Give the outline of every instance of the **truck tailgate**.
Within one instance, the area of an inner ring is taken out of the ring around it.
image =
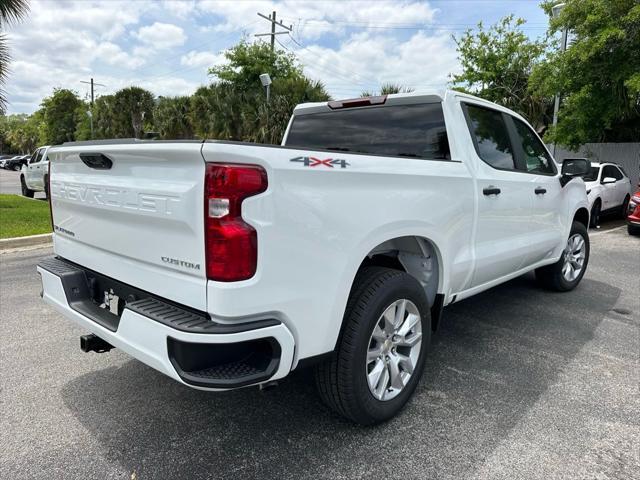
[[[51,149],[50,187],[54,228],[54,245],[56,254],[75,263],[146,291],[201,310],[206,310],[206,276],[204,242],[203,201],[205,163],[201,154],[201,142],[154,143],[136,142],[116,144],[75,145]]]

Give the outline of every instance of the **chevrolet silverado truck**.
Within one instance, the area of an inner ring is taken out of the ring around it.
[[[281,146],[222,141],[109,141],[66,144],[50,148],[50,190],[55,256],[39,263],[44,300],[91,333],[80,338],[83,351],[104,352],[116,347],[183,384],[202,390],[225,390],[252,385],[271,386],[297,368],[314,365],[319,394],[329,407],[356,423],[373,424],[390,418],[404,406],[421,378],[432,334],[437,328],[444,307],[533,270],[543,286],[560,292],[574,289],[584,275],[589,258],[589,209],[582,176],[590,169],[587,159],[565,160],[560,170],[526,119],[508,109],[460,92],[412,93],[299,105],[295,108]]]
[[[20,182],[22,195],[30,198],[34,197],[35,192],[44,192],[47,197],[49,196],[48,191],[49,158],[48,154],[49,146],[44,146],[39,148],[32,154],[28,160],[21,165]]]

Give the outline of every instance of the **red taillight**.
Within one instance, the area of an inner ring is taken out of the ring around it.
[[[257,235],[255,229],[243,220],[241,214],[241,204],[244,199],[265,191],[267,187],[267,173],[261,166],[251,165],[207,164],[205,178],[205,241],[207,277],[212,280],[229,282],[251,278],[255,274],[257,263]]]

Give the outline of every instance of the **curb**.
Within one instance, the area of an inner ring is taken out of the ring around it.
[[[21,237],[10,238],[6,239],[0,239],[0,251],[11,249],[33,246],[40,245],[46,245],[52,243],[52,234],[50,233],[48,234],[44,234]]]

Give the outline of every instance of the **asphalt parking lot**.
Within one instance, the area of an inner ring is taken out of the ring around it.
[[[20,176],[20,172],[17,172],[9,170],[0,169],[0,193],[7,194],[14,194],[21,195]],[[34,194],[34,198],[45,198],[44,192],[37,192]]]
[[[78,338],[83,332],[40,301],[36,263],[51,252],[48,248],[0,255],[0,394],[1,478],[64,479],[318,478],[561,479],[573,478],[622,479],[640,478],[640,274],[640,239],[629,237],[623,227],[592,233],[592,255],[587,275],[576,291],[562,294],[541,291],[530,274],[447,308],[422,381],[412,401],[399,417],[373,429],[351,425],[322,407],[307,374],[298,373],[271,391],[253,389],[215,394],[188,389],[116,350],[105,354],[82,354]]]

